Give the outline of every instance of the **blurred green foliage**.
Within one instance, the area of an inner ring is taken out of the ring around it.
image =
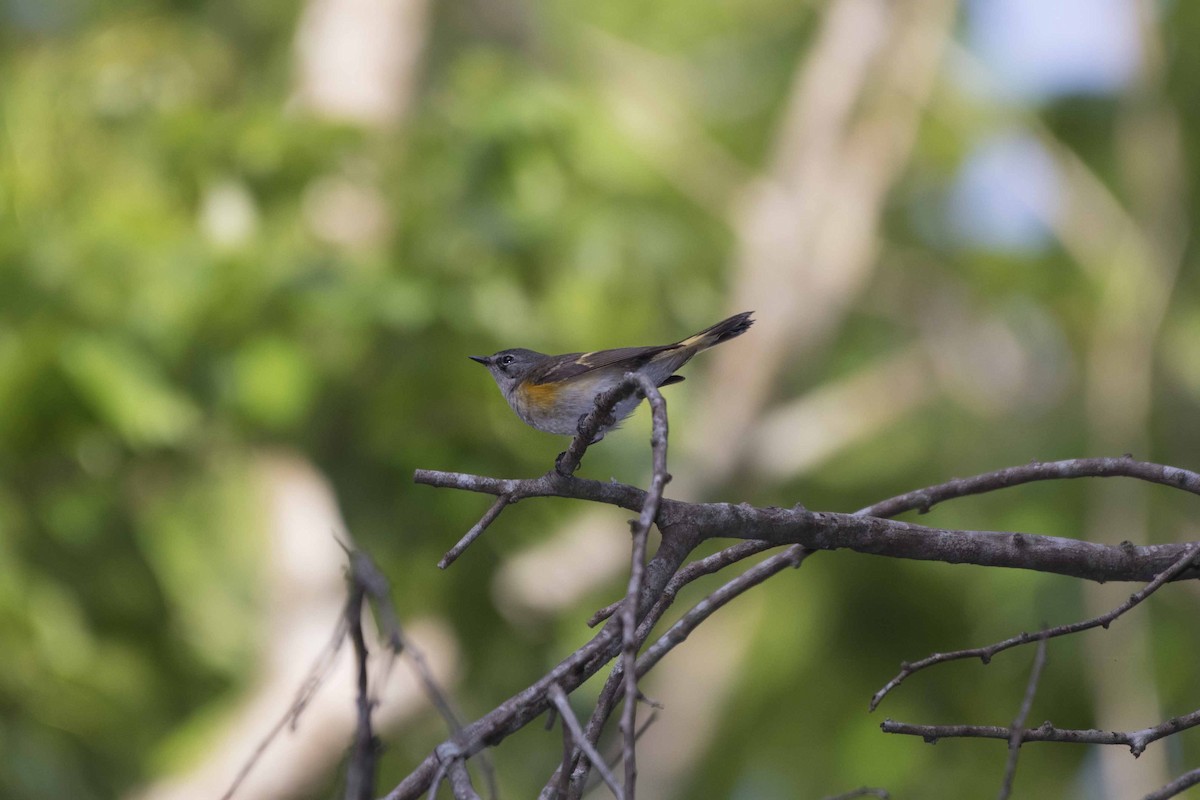
[[[474,3],[435,5],[421,81],[405,124],[380,130],[318,120],[291,101],[295,2],[14,0],[0,6],[0,668],[0,797],[114,797],[203,752],[204,737],[187,733],[239,695],[255,677],[262,523],[246,478],[258,453],[281,445],[304,452],[331,478],[350,529],[393,577],[402,614],[445,616],[459,635],[465,661],[459,697],[474,717],[534,679],[578,642],[587,608],[541,628],[515,630],[495,612],[487,585],[498,561],[567,516],[570,503],[523,504],[447,574],[432,565],[482,509],[480,499],[411,487],[416,466],[516,476],[544,471],[562,443],[517,425],[485,376],[462,357],[517,344],[552,351],[670,340],[712,322],[724,310],[734,233],[687,198],[624,140],[577,51],[589,25],[689,64],[696,125],[751,167],[763,159],[794,67],[808,44],[818,9],[771,0],[697,10],[688,2],[519,5],[517,32],[491,29]],[[838,552],[762,588],[745,678],[721,713],[719,732],[679,797],[809,797],[877,783],[902,796],[952,797],[1002,768],[997,746],[945,742],[936,750],[874,732],[879,719],[858,713],[901,658],[1002,637],[1051,612],[1056,623],[1083,613],[1076,584],[1065,579],[875,561]],[[929,200],[944,188],[971,143],[936,118],[924,125],[913,161],[885,214],[886,275],[864,293],[833,346],[779,380],[798,395],[918,336],[904,309],[932,285],[960,286],[981,314],[1051,323],[1071,353],[1082,351],[1099,305],[1093,288],[1059,249],[1017,256],[961,249],[930,233]],[[1077,374],[1065,374],[1065,389],[1041,407],[990,415],[943,396],[883,434],[840,453],[827,470],[775,484],[748,478],[722,490],[723,497],[842,510],[956,474],[1087,452]],[[1200,388],[1200,302],[1189,252],[1161,339],[1148,456],[1194,469],[1200,434],[1192,421]],[[906,683],[886,714],[923,721],[1007,723],[1016,708],[1028,663],[1019,655]],[[1086,513],[1082,486],[1033,487],[938,512],[937,524],[1076,534]],[[1189,188],[1196,186],[1198,64],[1183,32],[1197,30],[1196,10],[1182,2],[1165,8],[1167,100],[1178,113]],[[1123,195],[1112,156],[1116,98],[1049,105],[1042,119]],[[1159,670],[1171,714],[1200,705],[1190,666],[1200,655],[1184,602],[1163,603]],[[557,744],[525,731],[496,754],[507,796],[530,796],[554,765]],[[1060,724],[1089,724],[1077,649],[1056,646],[1043,692]],[[329,203],[366,196],[387,212],[358,242],[345,243],[321,228]],[[433,716],[411,730],[390,734],[383,779],[396,780],[443,735]],[[589,458],[589,472],[635,480],[646,471],[640,437],[615,436]],[[1022,779],[1067,796],[1083,753],[1058,751],[1023,764]],[[1152,520],[1163,531],[1195,530],[1191,504],[1155,495]],[[999,124],[987,110],[940,101],[982,131]],[[1200,752],[1190,740],[1172,759],[1180,769]],[[699,434],[672,420],[681,440]]]

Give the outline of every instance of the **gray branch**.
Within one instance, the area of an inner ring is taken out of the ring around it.
[[[1081,744],[1120,745],[1128,746],[1135,757],[1140,755],[1150,743],[1200,724],[1200,710],[1171,719],[1152,727],[1130,732],[1107,731],[1095,729],[1060,729],[1048,721],[1036,728],[1027,728],[1019,731],[1021,742],[1055,742]],[[932,745],[944,738],[988,738],[1009,741],[1015,732],[1009,727],[969,725],[916,725],[887,719],[880,726],[885,733],[919,736]]]
[[[658,515],[659,527],[685,521],[704,538],[726,538],[761,541],[774,545],[796,544],[812,550],[848,549],[865,554],[957,564],[1026,569],[1097,581],[1150,581],[1180,559],[1190,544],[1108,545],[1062,537],[1014,532],[943,529],[871,516],[722,503],[690,503],[663,498]],[[518,499],[550,496],[593,501],[640,512],[647,493],[629,485],[562,476],[553,471],[532,479],[501,479],[451,472],[416,470],[415,482],[441,488],[453,488]],[[1057,477],[1059,471],[1072,477],[1125,475],[1188,490],[1200,485],[1200,476],[1188,471],[1124,459],[1081,459],[1051,464],[1033,464],[993,473],[993,489]],[[878,513],[896,513],[947,493],[925,489],[869,508]],[[977,494],[983,490],[981,477],[955,482]],[[1194,565],[1177,575],[1176,579],[1195,579],[1200,573]]]

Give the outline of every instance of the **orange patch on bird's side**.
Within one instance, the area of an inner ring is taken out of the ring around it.
[[[522,389],[523,399],[526,404],[541,411],[549,410],[554,406],[559,392],[562,386],[562,382],[538,384],[526,384]]]

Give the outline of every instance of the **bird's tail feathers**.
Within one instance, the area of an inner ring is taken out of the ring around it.
[[[700,350],[709,348],[739,336],[751,327],[754,321],[751,317],[753,312],[742,312],[715,324],[679,342],[679,346],[690,347],[695,347]]]

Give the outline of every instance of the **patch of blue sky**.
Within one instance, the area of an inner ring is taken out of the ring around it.
[[[1135,79],[1143,55],[1135,0],[969,0],[965,8],[964,42],[986,76],[986,81],[966,71],[959,83],[964,90],[995,101],[1037,106],[1064,96],[1105,96],[1122,91]],[[1060,208],[1062,187],[1052,158],[1033,136],[1010,130],[982,138],[966,158],[947,197],[946,214],[953,238],[966,246],[1031,255],[1045,250],[1052,240],[1052,223]]]

